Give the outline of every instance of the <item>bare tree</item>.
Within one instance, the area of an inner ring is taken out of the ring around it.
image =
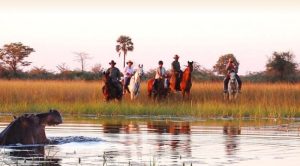
[[[76,57],[75,61],[79,62],[81,65],[81,72],[84,72],[86,66],[86,62],[89,58],[90,59],[92,58],[88,56],[90,54],[83,52],[74,52],[75,56],[76,54],[75,59]]]
[[[65,64],[67,63],[63,63],[59,65],[57,65],[57,69],[61,72],[59,73],[63,73],[62,74],[67,72],[70,71],[69,67]]]

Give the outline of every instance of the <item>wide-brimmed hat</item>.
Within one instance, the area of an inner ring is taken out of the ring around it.
[[[133,64],[133,61],[130,60],[126,62],[126,64],[130,63]]]
[[[109,62],[110,65],[113,64],[115,65],[117,63],[113,60],[110,61],[112,62]]]
[[[172,58],[176,59],[180,58],[179,57],[177,54]]]

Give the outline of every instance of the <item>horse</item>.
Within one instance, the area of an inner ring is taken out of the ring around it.
[[[230,79],[229,80],[228,87],[228,91],[229,92],[225,93],[225,99],[229,100],[232,101],[230,100],[235,100],[237,98],[238,92],[238,87],[239,85],[236,78],[236,73],[233,71],[232,70],[229,74]]]
[[[155,99],[159,99],[166,98],[169,92],[169,77],[166,77],[162,79],[158,79],[157,86],[157,91],[155,92],[153,92],[153,86],[155,79],[153,78],[149,80],[148,79],[147,89],[148,93],[148,97],[151,98],[153,93],[153,98]]]
[[[119,93],[117,87],[114,86],[111,78],[110,77],[108,72],[104,72],[103,75],[104,73],[104,86],[102,87],[102,91],[104,96],[104,100],[107,102],[111,100],[115,99],[119,101],[123,100],[122,99],[123,94],[122,93],[122,89]]]
[[[128,89],[130,93],[131,100],[132,100],[136,99],[140,91],[139,90],[141,82],[141,78],[144,74],[143,67],[143,65],[139,65],[137,70],[135,72],[133,76],[131,77],[130,82],[128,86]]]
[[[181,89],[183,99],[184,99],[186,94],[187,94],[188,98],[190,97],[190,90],[192,86],[192,83],[191,74],[193,70],[193,61],[188,61],[188,65],[182,74],[180,84],[180,91]],[[172,92],[176,91],[176,81],[175,74],[172,74],[170,81],[170,88]]]

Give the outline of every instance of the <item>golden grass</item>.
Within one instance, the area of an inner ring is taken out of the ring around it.
[[[300,116],[300,84],[273,84],[261,83],[259,84],[245,83],[242,92],[237,101],[229,103],[223,100],[222,91],[222,83],[193,83],[191,100],[187,101],[182,100],[180,94],[174,94],[163,102],[158,103],[148,99],[146,93],[146,83],[142,84],[141,94],[137,101],[131,102],[128,96],[120,103],[114,102],[108,103],[104,103],[101,91],[102,82],[68,81],[42,81],[0,80],[0,113],[7,113],[20,114],[26,112],[42,112],[52,108],[56,108],[60,110],[64,113],[75,114],[117,115],[142,115],[153,116],[157,115],[172,116],[218,117],[222,116],[245,117],[260,118],[264,117],[275,118],[288,118]]]

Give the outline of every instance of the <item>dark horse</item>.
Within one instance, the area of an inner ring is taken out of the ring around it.
[[[17,144],[19,143],[24,145],[33,144],[47,144],[52,143],[47,138],[45,132],[45,126],[52,126],[57,125],[62,123],[62,118],[60,114],[57,110],[50,110],[50,111],[46,113],[36,114],[25,114],[19,117],[15,117],[15,120],[8,125],[0,134],[0,145],[6,145]]]
[[[190,92],[192,85],[192,81],[191,76],[193,69],[193,60],[192,62],[188,61],[188,65],[186,69],[184,71],[181,78],[180,85],[180,89],[182,93],[182,97],[185,98],[185,94],[187,94],[188,98],[190,97]],[[176,91],[176,79],[174,73],[171,77],[170,82],[170,87],[171,91]]]
[[[114,86],[112,80],[109,75],[109,73],[105,73],[104,71],[104,87],[103,85],[102,90],[104,97],[105,101],[109,101],[114,99],[118,99],[116,100],[121,101],[122,99],[122,89],[119,93],[117,87]]]
[[[169,87],[168,78],[160,79],[158,80],[157,85],[157,90],[154,94],[153,89],[153,84],[155,79],[153,78],[149,80],[148,81],[147,89],[148,93],[148,97],[151,98],[153,94],[154,99],[159,99],[159,100],[167,97],[167,96],[169,92]]]

